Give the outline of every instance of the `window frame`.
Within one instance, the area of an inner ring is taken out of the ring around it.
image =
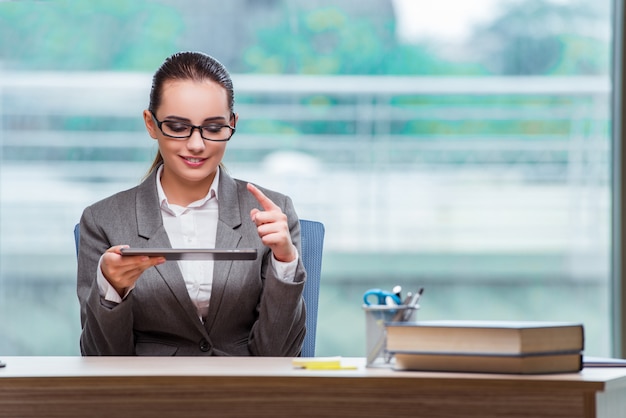
[[[613,355],[617,357],[626,358],[626,282],[624,272],[626,256],[626,222],[624,222],[623,211],[626,207],[626,170],[623,165],[626,160],[626,149],[623,145],[626,139],[626,134],[622,121],[626,91],[626,85],[624,77],[625,59],[623,48],[626,44],[624,28],[624,0],[613,0],[613,39],[612,52],[613,60],[612,123],[612,144],[613,148],[612,157],[612,171],[613,175],[612,184],[612,219],[613,225],[612,252],[611,297]]]

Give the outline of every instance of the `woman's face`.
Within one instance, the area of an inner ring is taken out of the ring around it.
[[[147,109],[144,113],[144,120],[149,133],[153,138],[157,139],[160,152],[164,161],[164,167],[161,179],[163,186],[167,193],[166,184],[174,186],[169,188],[181,190],[198,187],[207,192],[225,152],[227,142],[215,142],[202,139],[199,130],[195,129],[190,138],[183,140],[168,138],[159,128]],[[194,125],[200,125],[221,124],[235,126],[237,120],[231,120],[227,92],[223,87],[213,81],[169,80],[164,83],[162,91],[160,107],[154,112],[159,121],[172,120]]]

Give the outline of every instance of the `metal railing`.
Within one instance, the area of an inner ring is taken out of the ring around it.
[[[566,265],[576,265],[582,254],[595,259],[593,277],[605,276],[604,258],[608,257],[609,213],[609,105],[610,83],[608,77],[331,77],[235,75],[236,109],[241,116],[237,134],[228,147],[226,162],[233,174],[291,194],[301,217],[323,220],[329,231],[326,248],[329,253],[474,254],[553,254],[571,259]],[[2,254],[6,261],[34,252],[72,254],[66,234],[84,206],[117,190],[137,184],[155,150],[155,143],[145,134],[140,115],[148,101],[150,74],[100,73],[3,73],[0,78],[2,109],[2,216]],[[577,269],[567,267],[560,275],[576,274]]]

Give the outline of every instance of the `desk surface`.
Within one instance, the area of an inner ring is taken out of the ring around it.
[[[419,372],[395,371],[388,368],[366,368],[363,358],[342,358],[342,364],[357,366],[356,370],[306,370],[293,367],[289,358],[234,357],[0,357],[7,366],[0,369],[0,378],[13,378],[120,377],[166,377],[170,376],[205,377],[225,376],[232,377],[240,376],[251,377],[322,377],[345,378],[366,378],[423,379],[431,384],[435,381],[461,381],[464,385],[469,381],[475,384],[498,385],[509,382],[517,384],[541,385],[546,388],[557,386],[585,390],[603,390],[608,387],[615,388],[626,387],[626,368],[594,368],[584,369],[579,373],[535,375]]]
[[[581,417],[626,416],[626,368],[594,368],[571,374],[527,375],[415,372],[395,371],[385,368],[366,368],[362,358],[343,358],[344,364],[357,366],[356,370],[305,370],[292,367],[291,358],[218,357],[3,357],[6,367],[0,369],[0,416],[38,416],[37,412],[58,410],[58,416],[78,416],[111,407],[112,399],[135,417],[175,414],[189,416],[211,411],[221,416],[245,416],[252,413],[257,416],[300,416],[380,416],[381,411],[393,412],[394,417],[417,416],[415,407],[426,415],[478,417],[504,416],[529,417]]]

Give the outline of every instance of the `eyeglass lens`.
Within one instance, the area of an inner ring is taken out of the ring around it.
[[[232,129],[228,126],[217,124],[211,124],[200,127],[195,127],[185,123],[173,121],[162,121],[161,129],[164,134],[171,137],[182,139],[190,137],[192,134],[194,129],[199,128],[202,138],[209,140],[221,141],[229,139],[232,134]]]

